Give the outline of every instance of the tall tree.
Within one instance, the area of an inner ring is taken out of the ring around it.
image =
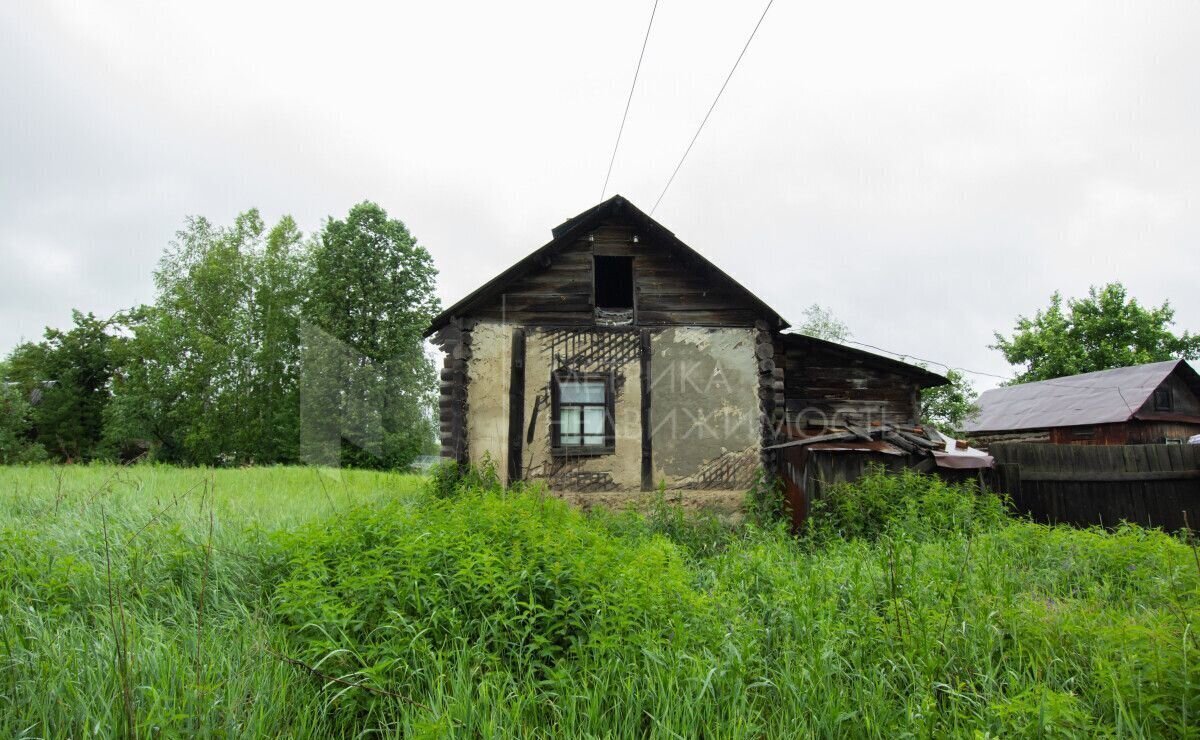
[[[13,379],[9,363],[0,363],[0,463],[5,465],[42,460],[46,455],[44,448],[34,441],[32,414],[33,409],[28,399],[28,394],[20,382]]]
[[[302,309],[308,264],[302,235],[291,217],[285,216],[267,233],[261,254],[256,254],[252,262],[249,330],[252,349],[251,362],[253,372],[249,380],[247,399],[251,404],[249,423],[244,426],[245,446],[261,461],[293,463],[299,460],[299,378],[302,347],[301,327]]]
[[[126,317],[130,338],[128,358],[116,382],[116,396],[109,418],[109,435],[117,440],[147,440],[157,445],[161,459],[202,464],[295,461],[299,439],[297,392],[300,312],[304,254],[300,248],[301,236],[292,219],[285,217],[269,233],[256,209],[239,215],[231,227],[219,229],[203,218],[191,218],[162,259],[155,275],[157,294],[155,304],[131,311]]]
[[[434,437],[435,369],[425,350],[422,333],[441,306],[434,292],[436,273],[431,257],[401,221],[390,218],[384,209],[370,201],[353,206],[345,220],[328,220],[313,251],[305,316],[311,327],[305,375],[305,424],[322,425],[314,444],[336,443],[336,460],[345,465],[407,467],[415,456],[428,450]],[[305,451],[309,459],[333,461],[310,445]]]
[[[1082,373],[1178,358],[1200,359],[1200,337],[1186,332],[1178,336],[1169,329],[1174,323],[1174,311],[1166,301],[1159,307],[1145,308],[1134,298],[1130,298],[1122,283],[1115,282],[1098,289],[1093,286],[1086,298],[1067,300],[1065,308],[1061,294],[1057,291],[1052,295],[1049,307],[1036,313],[1033,318],[1019,316],[1010,338],[996,332],[996,343],[990,347],[999,350],[1009,363],[1022,367],[1013,382],[1020,383],[1049,379]]]
[[[922,389],[920,414],[922,424],[933,426],[941,432],[953,436],[961,436],[966,422],[978,413],[976,402],[978,394],[970,380],[958,370],[950,369],[945,374],[950,383],[941,386]]]
[[[110,380],[116,363],[114,346],[120,341],[109,332],[109,322],[78,311],[72,311],[72,328],[66,331],[47,328],[43,342],[22,344],[12,352],[7,363],[10,379],[31,402],[30,418],[36,440],[50,453],[63,460],[90,459],[100,455],[104,412],[110,397]]]

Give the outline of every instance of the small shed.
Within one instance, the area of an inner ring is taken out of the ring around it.
[[[869,426],[849,425],[822,428],[819,433],[797,437],[770,447],[778,455],[780,479],[794,527],[800,527],[810,513],[812,500],[821,498],[828,486],[857,480],[874,465],[894,473],[908,468],[923,473],[936,473],[942,478],[957,482],[973,480],[986,487],[985,472],[994,466],[993,457],[963,441],[944,436],[931,427],[904,423],[875,423]]]

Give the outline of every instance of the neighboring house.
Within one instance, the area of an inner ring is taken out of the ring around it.
[[[978,400],[979,413],[967,426],[967,434],[972,443],[982,447],[995,442],[1037,442],[1084,445],[1181,444],[1200,432],[1200,375],[1184,360],[1172,360],[998,388],[984,392]]]
[[[760,467],[775,464],[769,446],[784,438],[814,434],[834,424],[916,423],[920,388],[944,383],[946,379],[917,367],[822,340],[784,333],[789,324],[772,308],[625,199],[617,195],[552,229],[552,240],[436,317],[427,333],[446,353],[441,390],[442,457],[478,464],[489,458],[506,481],[542,481],[558,493],[638,492],[656,489],[745,492]],[[760,265],[782,264],[762,258]]]

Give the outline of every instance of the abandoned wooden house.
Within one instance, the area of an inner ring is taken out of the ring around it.
[[[968,439],[981,448],[996,442],[1036,442],[1077,445],[1181,444],[1200,432],[1200,375],[1185,360],[1171,360],[998,388],[984,392],[978,400],[979,414],[967,424]]]
[[[440,314],[426,332],[445,352],[440,404],[443,457],[476,464],[489,458],[507,482],[538,481],[583,503],[664,487],[713,500],[722,491],[741,498],[762,466],[773,471],[777,461],[771,447],[783,439],[818,435],[833,427],[879,428],[886,424],[916,424],[921,388],[947,382],[941,376],[895,360],[785,331],[789,324],[773,309],[624,198],[616,196],[554,227],[550,241]]]

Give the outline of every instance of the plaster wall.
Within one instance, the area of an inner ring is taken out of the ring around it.
[[[635,330],[528,329],[526,339],[524,432],[522,471],[524,480],[545,482],[552,490],[587,492],[636,491],[641,490],[642,426],[641,401],[640,334]],[[613,454],[566,458],[551,454],[551,385],[553,373],[561,370],[585,373],[614,372],[614,425],[615,447]]]
[[[474,465],[480,465],[488,457],[502,478],[506,476],[507,470],[511,364],[511,326],[493,322],[480,322],[473,330],[471,340],[471,354],[467,364],[467,444],[469,460]]]
[[[651,337],[651,436],[654,479],[673,489],[748,489],[759,464],[761,443],[760,405],[758,395],[758,363],[755,353],[755,333],[752,329],[679,327],[662,329]]]
[[[544,483],[553,491],[586,494],[636,493],[642,491],[642,383],[639,330],[557,329],[526,327],[521,471],[523,480]],[[650,347],[650,423],[653,483],[678,491],[696,490],[714,494],[746,491],[752,484],[759,462],[761,445],[755,336],[752,329],[678,327],[652,331]],[[488,457],[502,477],[507,473],[512,327],[496,322],[480,322],[473,331],[467,370],[467,434],[469,459],[476,465]],[[554,456],[551,447],[551,388],[553,373],[563,370],[585,373],[614,372],[614,453],[574,457]]]

